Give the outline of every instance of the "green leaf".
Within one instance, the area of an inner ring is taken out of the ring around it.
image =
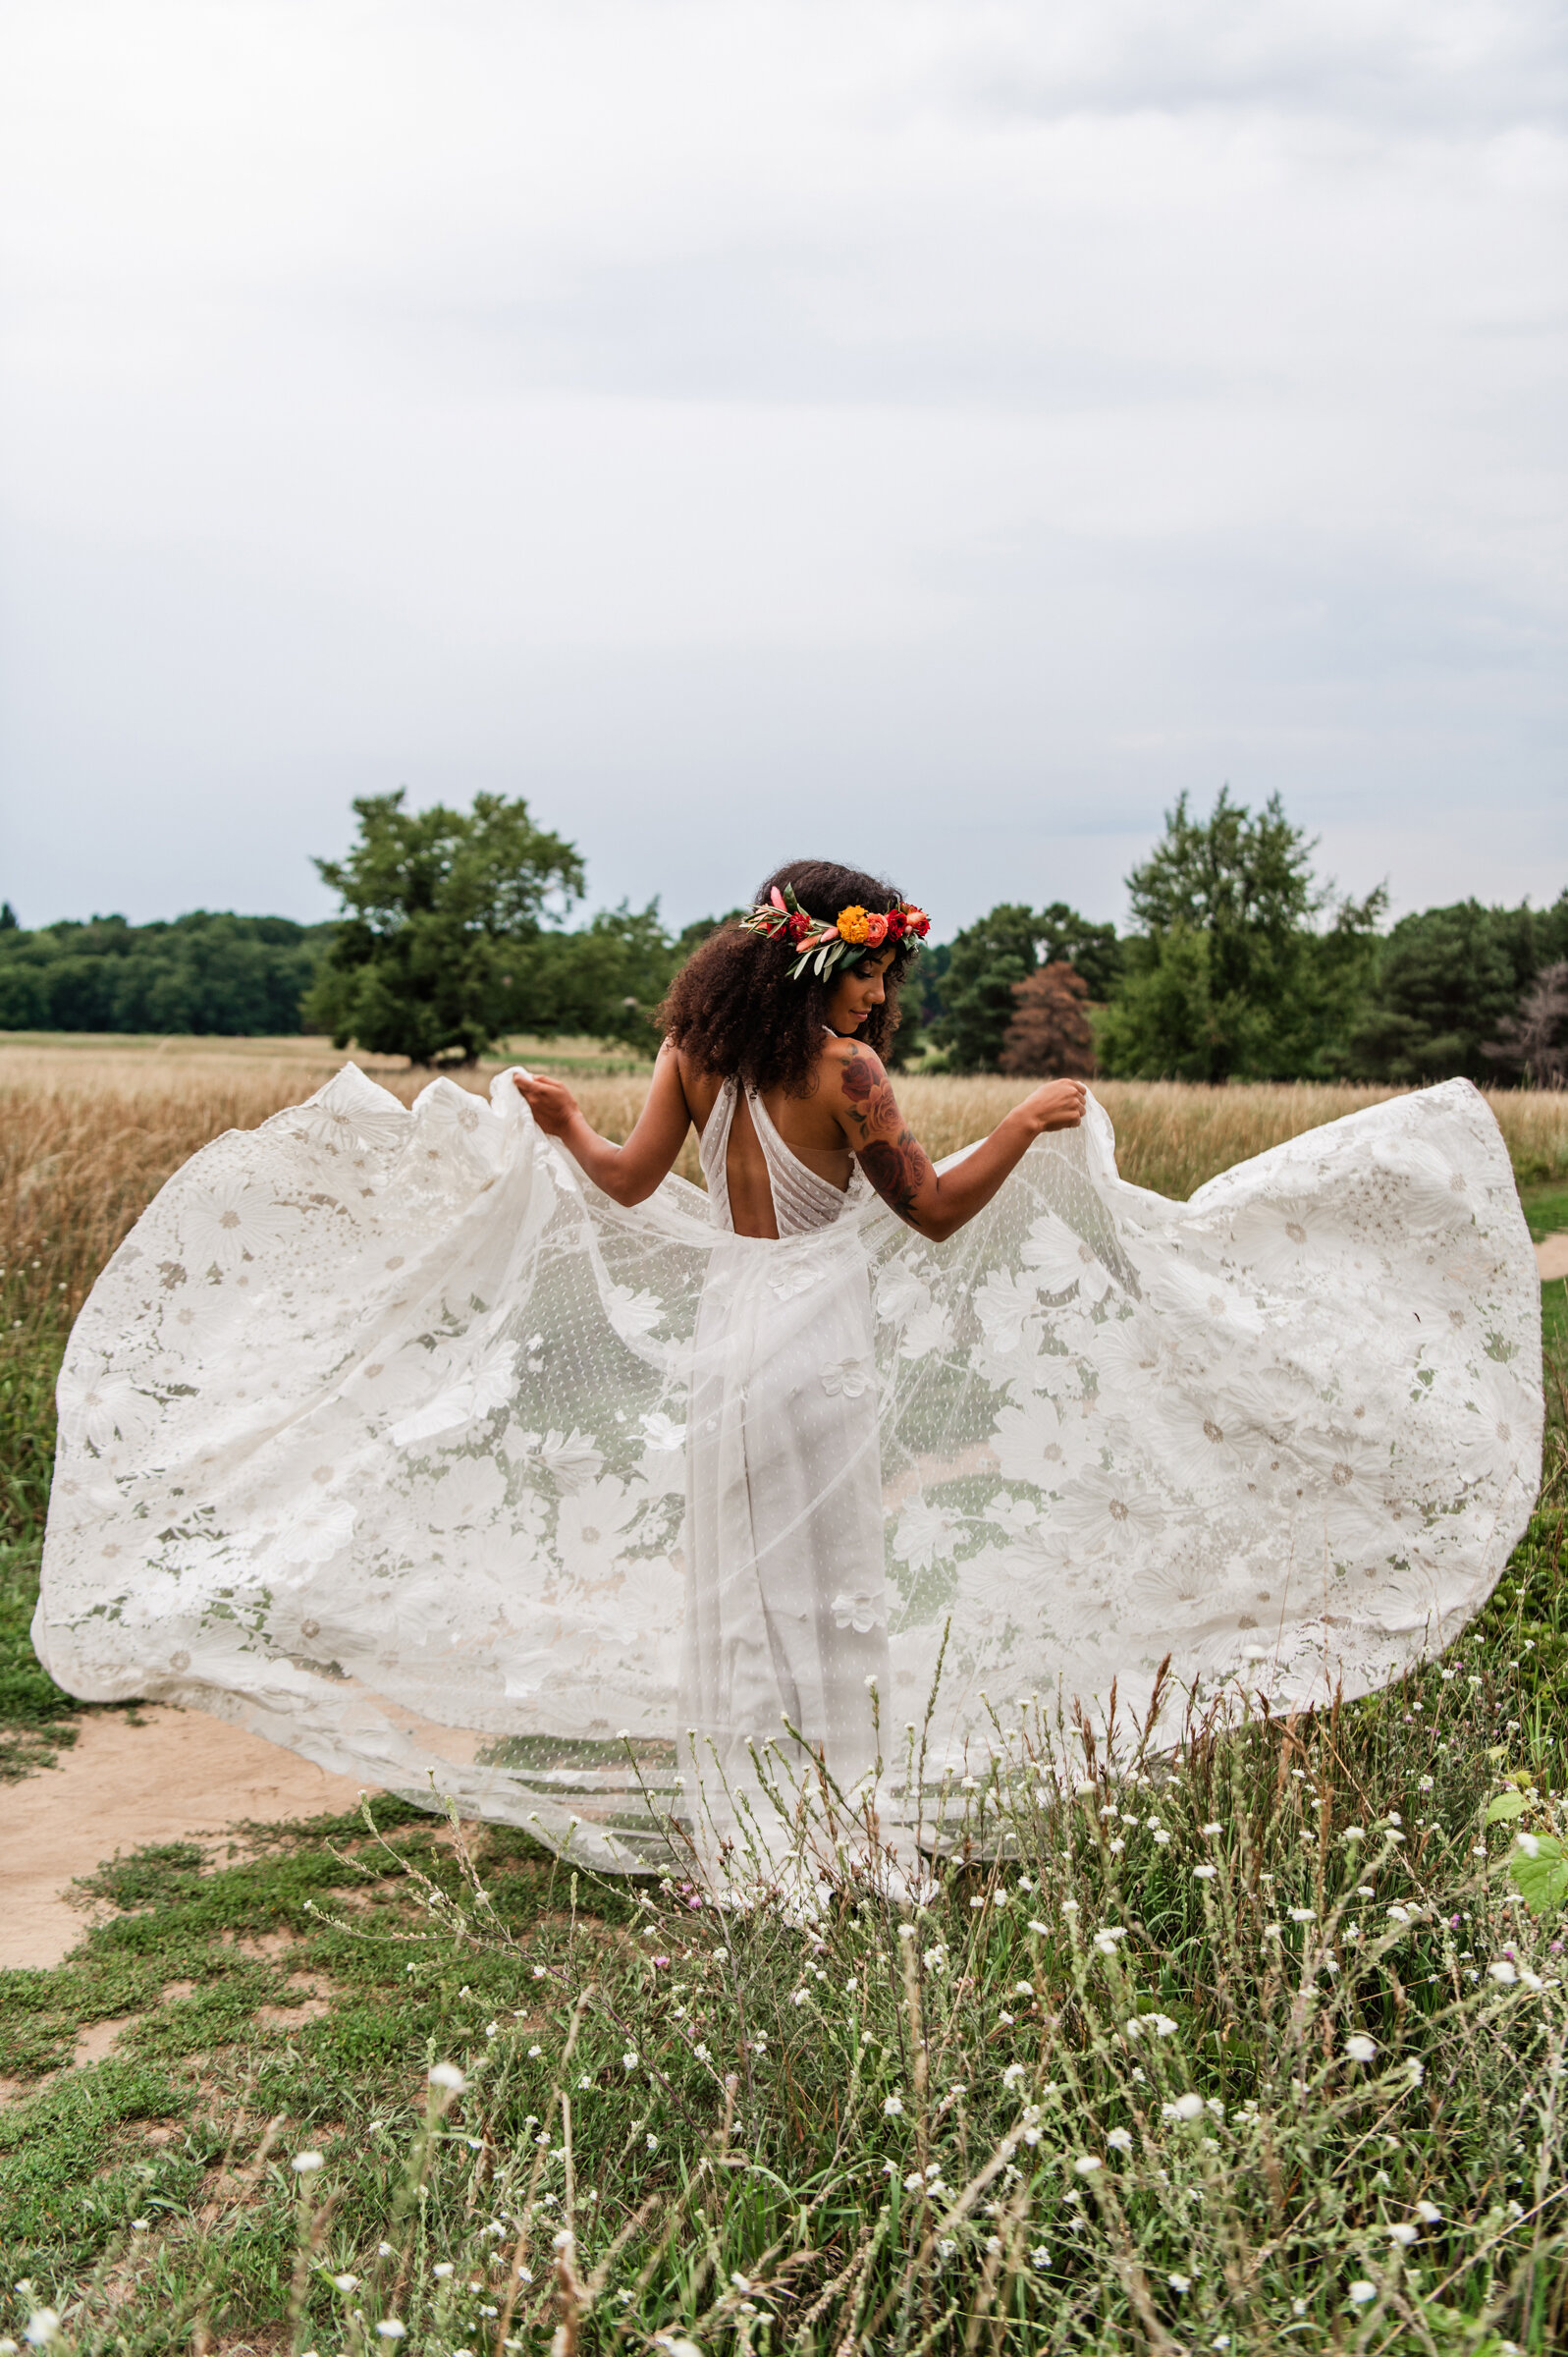
[[[1516,1819],[1527,1805],[1527,1795],[1516,1788],[1496,1794],[1488,1804],[1485,1812],[1484,1822],[1489,1825],[1500,1821]]]
[[[1554,1913],[1568,1901],[1568,1860],[1560,1840],[1550,1836],[1534,1836],[1535,1852],[1531,1856],[1516,1847],[1508,1862],[1510,1877],[1532,1912],[1538,1915]]]

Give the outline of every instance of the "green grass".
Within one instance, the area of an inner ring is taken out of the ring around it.
[[[510,1830],[476,1834],[468,1872],[448,1828],[395,1800],[357,1816],[237,1830],[232,1844],[170,1843],[105,1862],[81,1891],[97,1917],[60,1967],[0,1975],[0,2338],[47,2307],[81,2350],[441,2351],[581,2349],[1053,2351],[1367,2349],[1492,2356],[1568,2346],[1568,2134],[1554,2099],[1568,2044],[1561,1909],[1533,1916],[1510,1879],[1514,1824],[1482,1829],[1482,1807],[1510,1773],[1526,1781],[1526,1829],[1562,1836],[1568,1618],[1560,1424],[1546,1499],[1484,1617],[1450,1653],[1382,1696],[1297,1724],[1193,1731],[1176,1770],[1128,1746],[1083,1791],[1042,1804],[1036,1772],[967,1798],[977,1842],[918,1914],[849,1871],[809,1926],[768,1908],[717,1917],[674,1883],[597,1886]],[[12,1772],[41,1773],[81,1723],[27,1646],[59,1331],[40,1320],[0,1341],[0,1399],[14,1401],[0,1475],[0,1705]],[[1070,1729],[1009,1711],[1015,1761],[1070,1742]],[[982,1863],[1000,1821],[1017,1836],[1005,1871]],[[81,2041],[114,2030],[113,2049],[78,2066]],[[1191,2123],[1163,2111],[1189,2093],[1211,2107]],[[433,2063],[462,2071],[461,2091],[430,2087]],[[1375,2041],[1369,2064],[1347,2058],[1348,2037]]]

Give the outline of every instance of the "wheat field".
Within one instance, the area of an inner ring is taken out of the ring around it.
[[[72,1308],[159,1186],[194,1150],[229,1127],[249,1128],[318,1088],[346,1059],[321,1038],[123,1040],[80,1034],[0,1038],[0,1264],[9,1274],[9,1300],[64,1295]],[[1120,1172],[1131,1180],[1181,1200],[1217,1172],[1285,1139],[1397,1093],[1373,1087],[1281,1085],[1204,1088],[1179,1084],[1102,1081],[1094,1090],[1114,1124]],[[988,1132],[1032,1084],[1022,1080],[913,1074],[898,1079],[900,1102],[931,1154],[937,1159]],[[586,1041],[516,1042],[512,1059],[566,1070],[589,1120],[612,1139],[625,1137],[647,1089],[646,1072],[627,1073]],[[1568,1178],[1568,1094],[1497,1090],[1488,1095],[1522,1182]],[[398,1060],[355,1054],[351,1060],[407,1104],[430,1078]],[[462,1087],[484,1092],[501,1063],[453,1075]],[[698,1178],[693,1140],[676,1168]]]

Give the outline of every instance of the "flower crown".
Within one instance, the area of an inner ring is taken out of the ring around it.
[[[832,923],[813,916],[799,906],[792,886],[774,887],[768,901],[757,904],[741,921],[742,928],[776,941],[786,942],[799,952],[789,977],[798,978],[810,961],[817,976],[826,976],[841,960],[853,961],[869,951],[909,940],[916,947],[929,931],[930,919],[925,911],[912,904],[898,903],[885,914],[854,904],[842,909]]]

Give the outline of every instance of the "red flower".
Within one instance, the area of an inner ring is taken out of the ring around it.
[[[902,910],[896,907],[888,913],[886,921],[886,939],[891,942],[896,942],[901,938],[905,929],[905,922]]]
[[[906,929],[923,939],[929,932],[930,920],[929,915],[922,909],[909,904],[904,911]]]
[[[787,930],[790,939],[798,944],[811,929],[811,919],[805,912],[798,911],[788,919]]]

